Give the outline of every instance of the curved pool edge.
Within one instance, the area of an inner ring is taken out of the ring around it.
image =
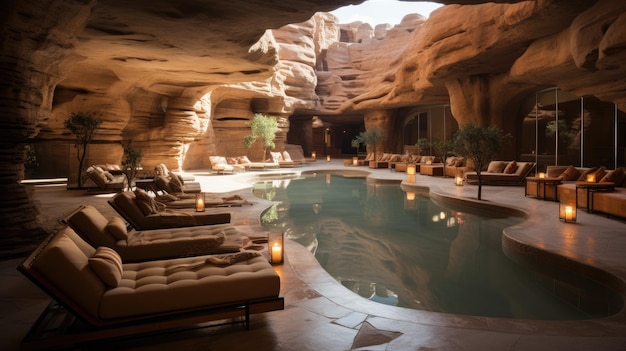
[[[531,320],[459,315],[417,310],[380,304],[366,299],[355,294],[339,283],[322,268],[311,252],[297,242],[286,240],[287,263],[298,277],[311,288],[338,305],[367,315],[423,325],[446,328],[457,328],[505,333],[516,335],[537,335],[559,337],[623,337],[626,320],[626,309],[622,308],[619,312],[607,317],[584,320]],[[478,206],[511,214],[527,219],[515,227],[514,233],[507,233],[508,227],[503,233],[503,242],[515,243],[516,247],[541,252],[547,257],[562,257],[562,255],[541,249],[537,245],[514,238],[515,232],[535,223],[528,211],[517,207],[493,202],[489,203],[472,199],[462,198],[449,194],[435,185],[420,182],[407,184],[401,180],[391,180],[406,188],[422,192],[443,202],[450,202],[457,205],[470,203],[474,206]],[[624,299],[624,280],[609,270],[591,266],[573,259],[581,267],[589,267],[599,271],[606,275],[605,281],[616,284]],[[368,181],[390,183],[389,179],[368,176]],[[327,170],[324,172],[341,172],[341,170]],[[365,173],[372,173],[365,171],[359,171]]]

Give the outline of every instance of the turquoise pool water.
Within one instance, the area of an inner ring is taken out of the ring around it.
[[[285,179],[257,182],[254,191],[255,196],[273,201],[275,205],[263,215],[263,223],[269,230],[286,232],[286,236],[309,248],[324,269],[343,285],[360,296],[382,303],[415,309],[467,315],[548,320],[597,318],[615,313],[621,308],[621,298],[613,291],[580,279],[563,279],[527,269],[514,263],[502,253],[501,238],[503,228],[520,223],[522,219],[498,214],[461,212],[437,205],[428,198],[417,196],[413,199],[396,184],[383,184],[367,182],[363,178],[327,173],[307,174],[299,179]]]

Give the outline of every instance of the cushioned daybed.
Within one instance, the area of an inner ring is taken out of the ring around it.
[[[488,166],[487,170],[481,172],[482,185],[524,185],[526,177],[530,174],[535,167],[535,162],[502,161],[491,161]],[[478,179],[476,171],[465,172],[465,179],[468,184],[478,184]]]
[[[22,346],[30,348],[50,348],[73,345],[100,339],[193,325],[209,321],[243,317],[247,328],[250,314],[284,309],[284,302],[280,294],[280,278],[265,257],[257,253],[241,253],[217,256],[200,256],[168,260],[161,260],[124,264],[114,250],[104,247],[94,248],[84,241],[69,227],[65,227],[47,239],[17,268],[55,300],[38,320],[24,339]]]
[[[122,258],[124,262],[141,261],[168,258],[210,254],[238,252],[246,247],[250,247],[253,243],[266,241],[267,235],[257,234],[253,237],[243,234],[230,224],[149,230],[142,231],[128,230],[126,222],[117,215],[108,220],[95,207],[88,206],[81,206],[70,214],[64,220],[71,228],[93,247],[105,246],[114,249]]]
[[[593,212],[600,212],[609,215],[626,218],[626,169],[622,167],[614,170],[608,170],[604,167],[585,168],[569,166],[561,174],[564,180],[562,184],[558,185],[558,194],[561,201],[568,201],[573,203],[577,197],[579,207],[586,209]],[[603,190],[588,192],[585,186],[587,182],[586,177],[592,173],[595,179],[594,183],[603,184],[608,185]]]
[[[108,202],[131,226],[137,230],[157,229],[194,226],[201,225],[209,225],[230,223],[231,215],[227,212],[216,212],[210,209],[205,212],[196,212],[191,209],[186,210],[182,209],[178,210],[166,209],[164,205],[158,203],[151,197],[143,191],[137,190],[134,192],[121,192],[112,197]]]

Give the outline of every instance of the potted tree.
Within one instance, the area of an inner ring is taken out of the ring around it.
[[[377,158],[377,147],[384,139],[384,132],[382,129],[375,127],[363,132],[363,143],[367,146],[365,147],[371,148],[374,156],[374,160],[378,159]]]
[[[75,137],[75,146],[77,150],[78,168],[78,188],[82,188],[83,184],[82,174],[85,160],[88,148],[101,124],[103,120],[96,118],[92,112],[79,112],[77,113],[72,113],[64,122],[64,127],[72,133]]]
[[[455,152],[459,155],[464,157],[473,163],[476,171],[478,182],[478,191],[477,198],[481,201],[482,184],[481,171],[487,167],[490,162],[500,149],[504,140],[510,138],[509,134],[504,134],[498,127],[494,126],[484,128],[475,123],[469,123],[464,125],[456,132],[453,140]]]
[[[274,140],[276,136],[276,132],[279,130],[277,121],[275,117],[256,113],[252,121],[248,123],[252,133],[244,137],[243,142],[246,152],[256,140],[260,138],[263,142],[263,151],[262,160],[266,160],[267,148],[275,148]]]
[[[136,150],[131,146],[132,140],[130,140],[125,144],[123,144],[124,156],[122,163],[122,169],[126,177],[128,189],[132,189],[133,183],[138,171],[140,167],[140,163],[142,159],[143,155],[140,151]]]

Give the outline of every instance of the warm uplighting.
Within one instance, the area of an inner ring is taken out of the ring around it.
[[[406,174],[409,175],[415,175],[416,173],[416,165],[414,164],[408,164],[406,168]]]
[[[331,161],[331,156],[329,155],[326,156],[326,161],[329,162]]]
[[[274,233],[270,235],[268,240],[269,262],[272,264],[279,264],[283,263],[284,257],[284,233]]]
[[[312,159],[314,159],[315,161],[316,157],[316,153],[314,150],[311,155]]]
[[[463,177],[461,176],[456,176],[455,179],[455,185],[458,186],[463,186]]]
[[[561,202],[559,206],[559,218],[561,221],[568,222],[576,222],[577,213],[576,206],[574,203],[565,202]]]
[[[595,174],[588,174],[586,177],[586,181],[591,183],[595,183],[596,179]]]
[[[353,157],[352,161],[352,165],[354,166],[358,166],[358,157]]]
[[[204,212],[205,210],[205,194],[203,193],[197,193],[195,197],[195,210],[198,212]]]
[[[539,178],[545,178],[546,174],[544,172],[540,172],[539,174]]]

